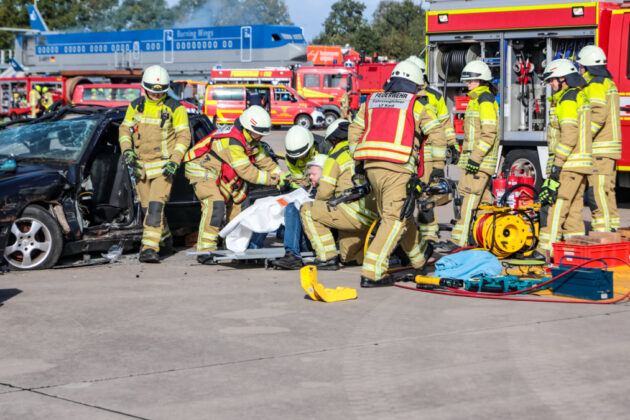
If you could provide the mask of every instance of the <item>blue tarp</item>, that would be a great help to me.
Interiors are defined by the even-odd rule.
[[[483,250],[468,250],[448,255],[443,257],[435,263],[436,270],[433,276],[441,278],[452,278],[456,279],[467,280],[473,277],[484,276],[499,276],[502,272],[502,266],[498,259],[490,252]]]

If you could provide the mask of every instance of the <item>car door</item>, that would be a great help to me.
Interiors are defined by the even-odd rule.
[[[271,116],[273,124],[293,124],[297,111],[297,100],[293,94],[287,89],[283,87],[273,87],[273,93],[271,107]]]

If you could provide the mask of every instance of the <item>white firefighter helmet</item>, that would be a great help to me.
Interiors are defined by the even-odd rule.
[[[286,156],[293,159],[297,159],[306,155],[314,144],[314,136],[309,130],[301,126],[293,126],[288,131],[285,138],[285,142]]]
[[[239,118],[239,121],[244,128],[251,132],[264,136],[270,134],[271,128],[271,119],[269,113],[263,108],[257,105],[253,105],[246,109]]]
[[[474,80],[480,80],[490,82],[492,81],[492,75],[490,69],[486,63],[480,60],[474,60],[467,63],[463,69],[460,79],[461,81]]]
[[[425,74],[426,72],[426,65],[423,59],[419,58],[418,56],[412,55],[413,56],[409,56],[405,61],[408,61],[413,63],[419,67]]]
[[[420,86],[424,85],[424,71],[419,67],[415,64],[409,61],[402,61],[395,66],[391,74],[390,78],[397,77],[403,78],[411,81],[417,85]]]
[[[143,87],[148,91],[154,93],[165,93],[169,89],[170,83],[170,78],[168,72],[162,67],[158,65],[152,65],[146,69],[143,73],[142,82]]]
[[[566,77],[568,75],[574,73],[579,73],[572,61],[565,59],[557,59],[550,62],[546,67],[544,71],[543,76],[544,81],[547,81],[552,78]]]
[[[348,124],[349,125],[350,124],[348,120],[347,119],[343,119],[339,118],[341,119],[337,119],[330,124],[327,128],[325,135],[325,139],[327,139],[337,131],[337,130],[342,123]],[[345,133],[347,138],[347,127],[346,125]]]
[[[606,65],[607,63],[607,59],[605,54],[603,50],[599,47],[592,45],[587,45],[580,50],[577,56],[577,63],[585,67],[593,66]]]

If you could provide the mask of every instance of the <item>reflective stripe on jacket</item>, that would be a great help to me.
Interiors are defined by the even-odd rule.
[[[338,196],[345,190],[353,186],[352,176],[355,174],[355,164],[349,152],[347,141],[341,141],[329,152],[329,156],[325,161],[315,200],[327,201],[332,198]],[[339,207],[351,217],[366,225],[371,225],[377,216],[375,206],[369,206],[374,199],[364,197],[359,200],[352,202],[339,204]]]
[[[615,84],[611,79],[598,76],[594,77],[587,72],[583,75],[589,84],[583,90],[589,100],[591,111],[591,127],[593,136],[592,143],[592,152],[594,156],[611,158],[616,160],[621,158],[621,134],[619,93]]]
[[[566,88],[553,95],[551,99],[550,122],[547,134],[550,159],[552,164],[573,172],[588,174],[592,173],[593,160],[592,155],[592,146],[591,115],[589,102],[584,92],[577,88]]]
[[[191,143],[191,136],[186,108],[177,101],[166,95],[157,101],[152,100],[147,97],[141,97],[131,102],[119,130],[119,141],[122,153],[132,148],[138,157],[139,171],[149,178],[153,178],[162,174],[163,167],[169,160],[179,164]]]
[[[467,94],[470,98],[465,114],[464,129],[464,140],[462,150],[462,157],[460,158],[458,166],[465,169],[469,158],[480,164],[480,170],[490,175],[494,174],[497,163],[499,144],[499,108],[494,96],[487,86],[481,86],[474,89]]]

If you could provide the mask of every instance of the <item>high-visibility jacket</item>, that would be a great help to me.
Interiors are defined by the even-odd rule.
[[[338,196],[345,190],[353,186],[352,177],[355,173],[355,163],[350,155],[347,141],[341,141],[329,152],[329,156],[325,161],[322,173],[317,190],[315,200],[327,201],[332,198]],[[374,200],[370,198],[364,197],[359,200],[348,203],[342,203],[337,206],[344,211],[351,217],[366,225],[371,225],[377,216]]]
[[[41,99],[41,94],[34,87],[29,93],[29,105],[31,109],[32,116],[34,116],[39,108]]]
[[[265,152],[263,147],[251,146],[251,136],[236,125],[219,128],[195,145],[186,155],[185,159],[186,165],[185,176],[193,182],[200,182],[211,180],[217,183],[222,194],[226,200],[232,199],[237,203],[243,200],[246,196],[247,192],[244,181],[251,183],[266,185],[273,185],[278,184],[275,175],[282,171]]]
[[[419,154],[421,143],[424,138],[418,138],[423,135],[438,144],[443,142],[444,133],[440,128],[440,122],[429,105],[427,97],[419,97],[414,94],[402,92],[380,92],[371,95],[361,107],[349,128],[348,140],[350,152],[355,160],[366,160],[365,167],[381,167],[396,171],[413,173],[422,171],[421,158]]]
[[[497,163],[499,144],[499,108],[494,96],[487,86],[480,86],[467,93],[470,98],[465,114],[464,127],[464,140],[462,150],[462,155],[459,161],[458,166],[465,170],[469,158],[480,164],[479,170],[490,175],[494,174]]]
[[[596,76],[594,77],[587,72],[583,75],[588,84],[583,90],[589,100],[591,111],[591,128],[593,136],[592,143],[592,152],[594,157],[604,157],[618,160],[621,156],[621,134],[619,93],[615,84],[610,78]]]
[[[456,145],[456,134],[451,119],[450,115],[443,96],[439,91],[426,85],[422,90],[418,92],[418,96],[427,96],[429,105],[432,107],[441,123],[441,127],[444,132],[445,138],[444,144],[434,144],[429,140],[425,141],[423,149],[424,151],[424,160],[432,163],[433,168],[443,168],[445,164],[446,152],[447,146]]]
[[[310,162],[317,153],[315,146],[314,144],[304,157],[297,159],[294,164],[287,158],[285,158],[286,165],[288,170],[291,175],[292,180],[297,184],[303,187],[310,185],[310,181],[307,175],[308,169],[306,165]]]
[[[139,168],[135,175],[151,179],[162,175],[163,167],[169,160],[179,164],[191,143],[191,137],[187,112],[184,106],[174,99],[165,94],[160,100],[152,100],[147,97],[141,97],[131,102],[127,109],[126,115],[119,129],[119,141],[122,153],[132,148],[138,157]]]
[[[551,164],[576,173],[588,174],[592,173],[593,162],[592,149],[591,115],[589,102],[584,92],[577,88],[566,88],[555,93],[551,98],[550,119],[547,136],[549,152],[549,160]]]

